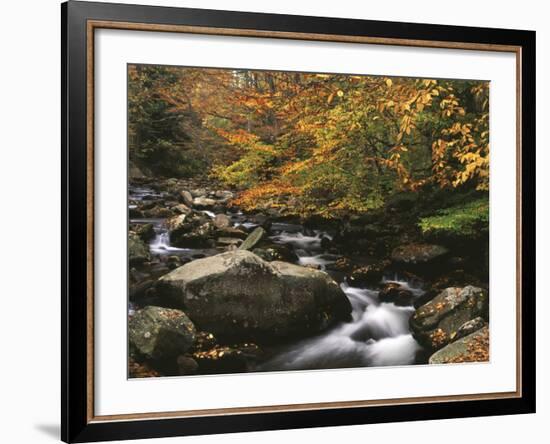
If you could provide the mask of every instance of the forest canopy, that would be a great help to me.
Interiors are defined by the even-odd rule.
[[[443,190],[486,200],[489,184],[489,82],[470,80],[448,80],[335,74],[216,69],[131,65],[128,70],[129,132],[130,161],[143,170],[157,176],[176,177],[208,176],[239,192],[234,203],[247,210],[283,207],[288,214],[333,218],[370,211],[381,207],[395,195]],[[453,209],[422,221],[424,231],[454,219]],[[456,211],[484,219],[487,212],[487,204],[464,207],[458,202]],[[458,220],[470,230],[469,219],[462,217]]]

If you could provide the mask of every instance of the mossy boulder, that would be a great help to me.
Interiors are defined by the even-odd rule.
[[[196,328],[183,311],[168,308],[152,306],[148,306],[137,311],[129,320],[129,338],[130,346],[142,356],[148,359],[163,359],[174,358],[179,355],[184,353],[194,345],[196,337]]]
[[[143,241],[137,233],[130,232],[128,236],[128,256],[130,265],[140,264],[150,260],[150,255],[149,248]]]

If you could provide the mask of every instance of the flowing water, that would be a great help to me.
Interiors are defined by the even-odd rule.
[[[379,301],[377,289],[371,288],[351,287],[345,280],[340,282],[340,286],[348,298],[352,307],[351,321],[337,325],[320,335],[280,347],[274,353],[273,357],[256,368],[257,371],[291,370],[399,365],[415,364],[421,348],[412,336],[409,327],[409,319],[415,310],[413,306],[399,306]],[[302,225],[285,223],[273,223],[269,231],[270,239],[275,243],[287,246],[292,249],[298,258],[297,263],[303,266],[311,266],[331,273],[330,266],[340,257],[323,249],[323,238],[332,239],[332,234],[318,230],[306,230]],[[131,223],[153,223],[156,235],[149,245],[151,252],[156,255],[179,255],[192,259],[220,253],[216,249],[207,250],[185,249],[177,248],[170,245],[170,238],[163,219],[134,219]],[[424,292],[418,282],[411,282],[397,275],[384,277],[384,282],[395,282],[412,292],[415,297],[421,296]],[[235,227],[243,227],[251,229],[259,225],[252,217],[248,217],[239,212],[226,213],[231,219]],[[130,199],[137,200],[153,193],[144,188],[139,188],[135,194],[131,190]],[[214,213],[204,211],[209,217],[215,217]],[[333,272],[334,279],[339,279]]]
[[[280,348],[272,359],[258,367],[257,371],[313,369],[397,365],[406,365],[415,363],[421,348],[412,335],[409,328],[409,318],[414,312],[414,306],[398,306],[393,303],[379,302],[377,289],[353,287],[344,281],[339,284],[352,305],[352,314],[349,322],[339,324],[323,334]],[[298,263],[302,265],[312,265],[323,270],[329,265],[334,263],[339,256],[326,253],[320,244],[323,238],[333,239],[329,234],[318,230],[308,233],[294,228],[290,231],[287,227],[278,227],[281,231],[270,237],[274,242],[291,246],[298,257]],[[411,291],[416,298],[425,293],[421,288],[397,276],[384,277],[384,282],[396,282],[406,289]]]

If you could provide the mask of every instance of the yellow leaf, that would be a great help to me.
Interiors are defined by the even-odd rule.
[[[389,87],[391,87],[393,82],[392,81],[392,80],[388,78],[387,80],[386,78],[386,85]]]

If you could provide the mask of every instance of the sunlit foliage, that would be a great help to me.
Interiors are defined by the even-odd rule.
[[[329,218],[380,208],[390,196],[403,191],[420,191],[427,187],[487,191],[489,184],[489,82],[305,73],[138,66],[129,70],[130,123],[131,145],[138,159],[145,159],[161,173],[177,172],[187,174],[197,170],[240,190],[235,203],[247,210],[272,207],[284,208],[286,212],[306,216],[314,214]]]

